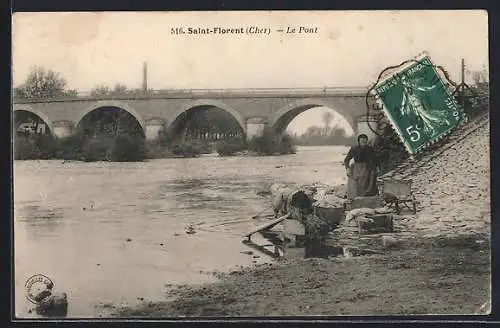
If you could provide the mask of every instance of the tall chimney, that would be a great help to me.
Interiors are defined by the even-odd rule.
[[[146,92],[147,92],[148,88],[147,83],[147,64],[145,61],[143,64],[143,91]]]
[[[462,58],[461,61],[461,83],[464,84],[465,78],[465,65],[464,58]]]

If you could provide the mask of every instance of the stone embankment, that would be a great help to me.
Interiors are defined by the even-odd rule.
[[[490,158],[489,115],[483,116],[463,127],[462,132],[455,135],[453,140],[400,171],[389,172],[385,177],[411,179],[413,192],[417,201],[418,213],[414,216],[406,216],[399,229],[427,236],[447,234],[451,236],[458,234],[490,234]]]

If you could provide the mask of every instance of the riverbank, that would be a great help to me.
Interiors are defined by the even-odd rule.
[[[198,287],[183,286],[167,292],[167,296],[175,299],[152,303],[145,301],[137,308],[115,308],[114,315],[121,317],[139,316],[154,317],[191,316],[236,316],[365,315],[454,314],[473,314],[490,299],[490,206],[489,129],[488,124],[484,124],[460,142],[429,161],[418,171],[411,175],[419,209],[416,215],[404,214],[395,221],[395,232],[389,235],[400,242],[393,244],[382,244],[382,235],[372,235],[373,240],[379,241],[380,253],[367,256],[285,261],[232,272],[222,276],[219,282]]]
[[[270,130],[265,130],[262,136],[254,137],[246,143],[240,138],[214,141],[193,139],[177,140],[167,136],[162,136],[155,140],[145,140],[141,135],[124,133],[113,135],[96,135],[92,137],[81,132],[60,139],[49,134],[35,134],[19,131],[15,132],[14,147],[14,160],[23,160],[58,159],[91,162],[99,161],[128,162],[139,162],[149,159],[160,159],[186,157],[197,157],[202,154],[209,154],[215,152],[222,156],[273,156],[295,154],[296,148],[287,134],[279,135]]]
[[[349,258],[314,259],[287,261],[277,264],[267,264],[222,275],[220,282],[199,287],[182,286],[167,292],[167,297],[177,297],[171,301],[151,303],[146,301],[137,308],[118,308],[114,315],[122,317],[221,316],[244,316],[371,315],[452,314],[474,313],[489,297],[489,250],[486,236],[477,239],[464,237],[457,239],[442,238],[424,239],[405,244],[404,248],[384,254]]]

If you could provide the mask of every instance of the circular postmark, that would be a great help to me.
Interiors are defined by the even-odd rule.
[[[53,281],[48,277],[42,274],[35,274],[28,279],[25,284],[26,292],[26,297],[31,303],[38,304],[46,295],[44,294],[50,295],[51,291],[54,286]]]

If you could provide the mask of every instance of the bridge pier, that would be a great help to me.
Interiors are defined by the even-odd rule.
[[[74,132],[75,128],[74,127],[74,123],[69,121],[57,121],[53,123],[53,134],[58,138],[65,138],[71,136]]]
[[[246,124],[246,131],[247,141],[251,140],[254,137],[258,137],[263,135],[264,130],[268,123],[264,118],[260,117],[255,117],[247,119]]]
[[[146,127],[145,136],[146,140],[151,141],[158,139],[160,132],[165,129],[165,121],[160,119],[153,119],[146,122]]]

